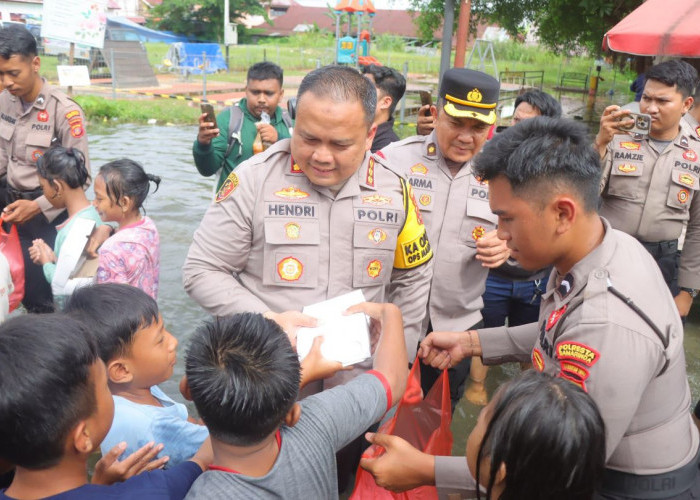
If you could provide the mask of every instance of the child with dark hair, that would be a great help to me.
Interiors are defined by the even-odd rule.
[[[42,239],[35,239],[29,253],[33,263],[42,266],[47,281],[52,284],[52,289],[55,299],[70,292],[73,286],[53,282],[61,249],[75,223],[79,219],[87,219],[95,221],[97,226],[102,225],[99,214],[85,195],[84,187],[90,178],[83,153],[77,149],[54,146],[49,149],[36,162],[40,185],[44,195],[53,206],[58,209],[67,209],[68,220],[57,227],[57,234],[53,249]]]
[[[191,489],[187,498],[225,499],[232,498],[262,498],[329,499],[338,497],[335,453],[375,422],[398,401],[404,391],[407,374],[406,354],[401,315],[398,308],[391,304],[362,303],[349,309],[349,313],[364,312],[372,318],[374,330],[381,329],[382,333],[374,358],[374,369],[348,383],[309,397],[297,403],[300,364],[287,336],[276,323],[258,314],[246,313],[215,319],[196,332],[188,350],[186,362],[187,386],[201,417],[210,430],[215,458],[214,465]]]
[[[140,164],[130,159],[121,159],[107,163],[101,167],[94,184],[95,198],[93,203],[103,221],[119,223],[117,232],[105,242],[99,250],[99,263],[97,273],[97,283],[114,282],[128,284],[142,289],[152,297],[157,300],[159,277],[159,234],[152,220],[141,213],[141,208],[149,192],[149,183],[154,182],[157,191],[161,178],[146,173]]]
[[[0,326],[0,451],[0,459],[16,465],[15,476],[9,488],[0,491],[0,499],[36,498],[75,499],[101,498],[126,499],[182,498],[192,483],[211,461],[211,450],[207,443],[191,460],[166,471],[157,470],[140,474],[124,482],[108,486],[87,483],[87,458],[97,449],[110,428],[114,409],[107,382],[105,366],[98,356],[97,347],[84,324],[63,314],[18,316]]]
[[[207,428],[190,419],[185,406],[172,400],[157,386],[171,377],[176,360],[177,340],[165,328],[155,300],[138,288],[122,284],[108,283],[81,288],[71,296],[65,308],[65,312],[89,325],[97,343],[100,357],[106,365],[108,382],[114,400],[115,412],[112,427],[102,443],[103,454],[121,441],[127,443],[126,452],[130,453],[149,442],[163,443],[161,457],[169,457],[169,466],[189,460],[208,436]]]
[[[467,440],[466,457],[437,457],[420,452],[401,438],[378,434],[367,434],[368,440],[385,448],[386,453],[379,458],[363,460],[360,465],[374,475],[377,484],[393,491],[403,491],[425,485],[437,484],[441,494],[455,494],[459,498],[484,498],[492,500],[527,499],[550,500],[589,500],[602,479],[605,460],[605,431],[602,418],[593,399],[577,386],[566,380],[532,370],[528,370],[516,378],[502,385],[490,402],[480,413],[476,424]]]

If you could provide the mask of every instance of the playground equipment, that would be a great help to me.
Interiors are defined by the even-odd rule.
[[[370,35],[372,24],[376,11],[371,0],[340,0],[334,9],[336,17],[336,64],[348,64],[358,66],[364,66],[372,64],[381,65],[378,60],[370,55]],[[340,21],[343,13],[347,13],[348,19],[347,36],[340,37]],[[357,31],[357,37],[351,36],[353,20],[353,15],[356,19]],[[362,29],[366,19],[367,29]]]

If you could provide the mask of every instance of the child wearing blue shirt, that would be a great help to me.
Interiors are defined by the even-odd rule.
[[[85,324],[63,314],[30,315],[12,318],[0,326],[0,447],[0,461],[16,465],[14,480],[6,490],[0,490],[0,500],[28,498],[44,498],[72,500],[94,498],[125,499],[182,499],[193,482],[212,461],[212,452],[208,439],[191,459],[167,470],[152,470],[111,485],[95,484],[97,469],[92,484],[87,484],[87,459],[97,449],[110,428],[114,411],[113,401],[108,387],[105,365],[99,357],[95,340]],[[101,480],[108,478],[102,470]],[[110,483],[121,478],[111,477]]]
[[[176,360],[177,340],[165,328],[155,300],[140,289],[125,284],[107,283],[77,289],[65,306],[65,312],[89,325],[96,339],[100,357],[106,365],[108,381],[115,408],[113,424],[102,443],[103,454],[122,441],[127,443],[126,456],[150,441],[164,444],[159,457],[169,457],[167,468],[190,459],[208,436],[207,428],[189,419],[186,407],[173,401],[156,385],[171,378]]]

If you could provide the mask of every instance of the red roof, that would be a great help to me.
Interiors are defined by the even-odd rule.
[[[308,7],[293,3],[284,14],[273,19],[273,25],[263,23],[254,27],[263,29],[265,35],[282,36],[288,36],[295,33],[294,28],[300,25],[312,25],[316,24],[319,28],[331,31],[335,31],[335,22],[329,14],[330,10],[326,7]],[[372,31],[376,34],[388,33],[409,38],[417,38],[417,29],[413,21],[418,14],[403,10],[377,10],[372,22]],[[347,28],[347,23],[343,23],[340,28],[344,33]],[[367,26],[366,16],[363,17],[363,26],[365,30]],[[353,31],[357,24],[353,23]]]

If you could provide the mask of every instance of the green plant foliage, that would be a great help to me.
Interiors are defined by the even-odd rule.
[[[223,25],[224,3],[220,0],[164,0],[162,4],[155,7],[151,10],[151,16],[148,22],[148,26],[156,29],[165,30],[200,40],[213,41],[223,41]],[[231,22],[237,20],[245,14],[262,15],[267,19],[267,14],[260,2],[249,0],[228,0],[229,4]]]
[[[585,49],[594,54],[600,54],[603,34],[643,2],[641,0],[472,0],[471,8],[470,31],[476,33],[476,25],[479,21],[496,23],[517,38],[522,36],[529,25],[536,29],[541,43],[558,53],[576,51]],[[428,40],[432,38],[432,33],[442,25],[444,13],[444,0],[411,0],[411,8],[418,12],[417,24],[422,38]],[[455,30],[461,1],[455,0]]]
[[[141,123],[145,123],[152,119],[162,124],[167,123],[195,124],[199,115],[198,108],[193,108],[184,102],[164,99],[153,99],[134,101],[133,99],[113,100],[98,96],[84,95],[74,96],[75,101],[81,106],[88,120],[92,122],[112,121]]]

